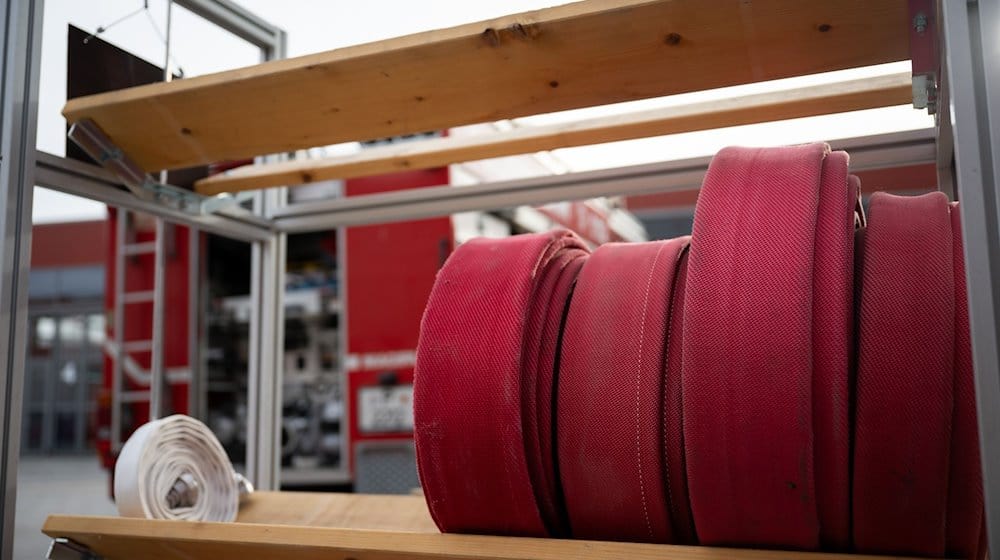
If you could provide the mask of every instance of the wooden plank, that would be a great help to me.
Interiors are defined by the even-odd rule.
[[[356,560],[392,560],[446,558],[450,560],[563,560],[569,558],[583,560],[629,559],[637,560],[873,560],[880,557],[854,555],[790,552],[568,540],[437,534],[238,523],[202,523],[107,517],[70,516],[49,516],[42,531],[51,537],[65,537],[84,545],[108,560],[189,560],[193,559],[284,560],[323,560],[333,558],[352,558]]]
[[[431,533],[438,532],[422,496],[403,496],[335,493],[285,492],[273,492],[257,491],[247,497],[241,505],[238,520],[242,523],[256,523],[361,529],[407,531]]]
[[[354,155],[248,166],[200,180],[194,186],[202,194],[215,194],[285,185],[290,186],[331,179],[360,177],[411,169],[431,168],[460,162],[521,154],[554,149],[795,118],[890,106],[910,103],[912,98],[911,77],[909,73],[898,74],[759,94],[545,126],[522,128],[495,134],[467,137],[449,137],[371,148]]]
[[[908,58],[907,0],[843,0],[836,2],[804,2],[800,0],[714,0],[708,8],[703,0],[593,0],[209,75],[69,100],[63,112],[70,122],[91,118],[140,165],[148,170],[179,167],[354,140],[363,140],[536,114],[901,60]]]

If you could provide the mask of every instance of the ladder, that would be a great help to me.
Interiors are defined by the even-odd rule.
[[[130,211],[119,206],[116,236],[116,252],[114,326],[116,352],[113,352],[111,431],[111,449],[116,456],[121,447],[122,406],[128,403],[149,401],[149,422],[162,416],[164,382],[164,359],[165,255],[166,224],[162,217],[155,218],[155,238],[153,242],[139,243],[128,243],[128,218]],[[125,266],[127,257],[154,252],[154,285],[151,291],[126,292]],[[125,305],[149,302],[153,303],[151,340],[125,342]],[[132,365],[130,354],[132,352],[151,352],[151,367],[149,371],[135,372],[142,380],[148,379],[149,391],[124,391],[122,384],[126,366]],[[171,28],[173,0],[168,0],[165,38],[165,60],[163,70],[164,82],[170,82],[173,78],[171,63]],[[160,171],[160,183],[169,183],[167,171]]]
[[[149,420],[158,419],[162,414],[164,382],[164,338],[163,334],[165,298],[164,288],[165,284],[166,224],[162,218],[155,218],[155,237],[154,241],[136,242],[134,229],[129,227],[135,213],[119,206],[117,210],[113,323],[114,335],[112,344],[108,345],[108,353],[112,361],[111,433],[110,438],[112,452],[118,454],[122,445],[122,427],[123,407],[138,403],[149,402]],[[151,338],[147,340],[125,340],[125,328],[126,306],[149,303],[153,305]],[[147,254],[154,254],[154,280],[152,289],[127,291],[126,272],[129,258]],[[151,367],[147,369],[141,368],[131,355],[139,353],[151,353]],[[128,389],[125,384],[126,376],[139,386],[148,386],[148,389]]]

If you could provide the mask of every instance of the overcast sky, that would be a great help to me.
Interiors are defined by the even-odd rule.
[[[565,3],[560,0],[423,0],[417,3],[410,0],[236,0],[240,4],[287,31],[290,57],[459,24]],[[839,116],[815,118],[595,146],[553,151],[559,169],[580,170],[707,155],[728,144],[776,144],[831,139],[932,126],[933,121],[923,113],[904,106]],[[143,0],[46,0],[45,5],[37,148],[60,155],[64,154],[65,123],[59,112],[65,102],[66,30],[68,23],[92,32],[142,8]],[[182,9],[174,7],[171,48],[173,64],[181,66],[188,77],[253,64],[259,60],[259,50]],[[162,66],[165,49],[161,37],[166,27],[166,0],[149,0],[149,13],[139,13],[111,27],[102,38]],[[103,205],[36,188],[34,222],[100,218],[104,215]],[[777,87],[770,85],[751,85],[722,93],[690,94],[672,99],[645,100],[614,109],[598,109],[582,113],[588,116],[702,100],[723,95],[739,95]],[[907,63],[862,71],[848,71],[832,77],[808,77],[784,81],[784,88],[909,69]],[[581,116],[577,114],[518,119],[518,124],[529,125]],[[529,172],[513,164],[488,168],[507,177]]]

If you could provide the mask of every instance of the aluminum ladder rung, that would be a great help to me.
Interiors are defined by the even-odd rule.
[[[126,403],[145,402],[150,400],[151,392],[148,390],[135,390],[133,391],[123,391],[121,394],[121,402]]]
[[[160,414],[163,386],[163,313],[165,254],[164,223],[161,217],[156,220],[156,233],[153,241],[137,242],[129,232],[130,211],[119,207],[116,232],[115,276],[114,280],[115,298],[113,322],[115,345],[118,350],[117,355],[113,356],[112,386],[111,441],[112,450],[116,452],[121,448],[122,440],[123,407],[131,403],[145,402],[150,404],[150,418],[157,418]],[[126,309],[129,304],[153,303],[153,326],[151,340],[124,340],[125,335]],[[154,280],[152,289],[132,291],[126,291],[127,257],[146,254],[154,255]],[[146,390],[129,390],[124,383],[125,361],[130,359],[129,353],[151,352],[151,369],[142,371],[142,375],[150,377],[150,388]]]
[[[148,241],[150,242],[133,243],[127,244],[122,247],[123,255],[132,256],[146,254],[151,254],[155,253],[156,247],[155,241]]]
[[[143,291],[127,292],[123,294],[122,301],[125,304],[132,304],[154,302],[154,290]]]
[[[126,352],[150,352],[153,348],[153,340],[133,340],[131,341],[126,341],[123,345],[123,350]]]

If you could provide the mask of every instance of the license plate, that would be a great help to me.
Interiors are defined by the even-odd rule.
[[[412,432],[414,423],[412,402],[413,394],[413,385],[400,385],[388,387],[366,387],[359,390],[359,431],[368,433],[389,432]]]

